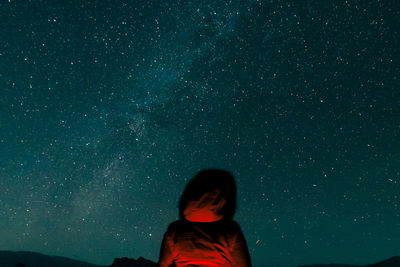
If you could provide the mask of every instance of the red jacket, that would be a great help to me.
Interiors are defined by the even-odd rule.
[[[215,170],[208,170],[200,173],[188,183],[180,202],[180,209],[181,219],[172,223],[169,227],[163,238],[158,266],[161,267],[175,266],[179,267],[188,266],[196,267],[211,266],[228,266],[247,267],[251,266],[250,256],[245,239],[239,225],[232,218],[235,209],[236,199],[236,189],[233,178],[229,173]]]

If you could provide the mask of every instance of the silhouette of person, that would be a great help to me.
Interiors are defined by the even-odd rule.
[[[179,207],[180,219],[170,224],[165,234],[162,242],[158,264],[159,267],[175,266],[179,267],[188,266],[198,267],[203,266],[224,266],[247,267],[251,267],[251,262],[249,253],[245,238],[240,228],[239,224],[232,220],[236,207],[236,185],[232,174],[224,170],[208,169],[200,172],[187,184],[179,203]]]

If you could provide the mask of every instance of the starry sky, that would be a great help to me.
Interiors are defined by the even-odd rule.
[[[238,187],[238,208],[235,217],[243,229],[254,265],[288,265],[337,262],[357,264],[373,263],[400,254],[400,5],[397,1],[371,0],[345,1],[171,0],[109,1],[93,0],[79,1],[8,0],[0,2],[0,250],[26,250],[69,257],[103,265],[110,264],[114,257],[144,257],[157,262],[162,236],[169,223],[178,218],[177,203],[187,181],[203,168],[220,168],[230,170],[235,176]]]

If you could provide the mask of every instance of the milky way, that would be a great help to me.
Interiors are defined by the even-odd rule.
[[[143,257],[156,261],[163,234],[169,224],[178,218],[177,203],[187,181],[202,168],[220,168],[232,171],[238,184],[238,208],[235,218],[241,226],[246,237],[254,265],[286,265],[339,262],[354,264],[372,263],[400,253],[400,212],[399,207],[400,177],[400,50],[400,6],[392,1],[253,1],[86,1],[66,3],[39,1],[1,1],[0,11],[0,250],[25,250],[69,257],[106,265],[116,257]]]

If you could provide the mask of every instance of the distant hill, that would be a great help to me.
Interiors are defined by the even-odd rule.
[[[300,265],[297,267],[366,267],[363,265],[356,265],[340,264],[313,264],[311,265]]]
[[[297,267],[400,267],[400,256],[396,256],[380,262],[374,264],[364,265],[357,265],[337,264],[319,264],[305,265],[301,265]]]
[[[367,267],[400,267],[400,256],[396,256],[380,262],[373,264],[367,265]]]
[[[22,252],[4,251],[0,251],[0,267],[156,267],[156,263],[146,259],[140,257],[136,260],[127,258],[115,258],[113,264],[109,266],[105,266],[97,265],[89,263],[82,261],[75,260],[64,257],[54,256],[50,256],[38,253],[32,252]]]
[[[20,252],[4,251],[0,251],[0,267],[14,267],[16,266],[21,267],[25,266],[26,267],[99,267],[101,266],[81,261],[71,259],[64,257],[54,256],[50,256],[38,253],[32,252]],[[21,265],[16,265],[19,263]]]
[[[108,267],[156,267],[157,265],[156,263],[146,259],[140,257],[136,260],[128,258],[116,258],[111,266]]]
[[[50,256],[33,252],[22,252],[4,251],[0,251],[0,267],[155,267],[158,265],[154,262],[140,257],[137,260],[128,258],[116,258],[112,264],[113,265],[105,266],[97,265],[64,257],[54,256]],[[400,255],[377,263],[366,265],[329,264],[300,265],[297,267],[400,267]]]

